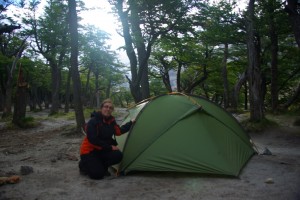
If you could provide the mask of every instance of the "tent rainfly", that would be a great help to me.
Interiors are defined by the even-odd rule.
[[[243,167],[255,152],[252,145],[251,140],[235,118],[231,114],[227,113],[224,109],[204,98],[178,93],[170,94],[156,97],[143,102],[129,109],[129,114],[125,119],[123,123],[135,118],[136,122],[129,132],[117,138],[119,144],[119,148],[123,151],[123,159],[119,166],[119,171],[125,174],[131,171],[168,171],[226,175],[233,176],[238,176]]]

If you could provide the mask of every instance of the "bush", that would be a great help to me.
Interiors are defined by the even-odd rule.
[[[260,132],[266,129],[267,128],[271,127],[275,127],[279,125],[275,122],[275,121],[267,119],[268,118],[264,118],[264,119],[258,122],[253,122],[249,120],[242,121],[241,123],[244,128],[247,132]]]
[[[38,122],[36,122],[36,120],[32,117],[26,117],[22,119],[21,120],[18,125],[20,128],[31,128],[36,127],[38,126]]]

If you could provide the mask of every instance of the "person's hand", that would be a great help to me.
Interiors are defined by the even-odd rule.
[[[113,151],[118,150],[120,149],[116,146],[112,145],[112,149]]]

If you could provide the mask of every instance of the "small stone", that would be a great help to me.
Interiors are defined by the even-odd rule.
[[[33,173],[33,168],[30,166],[21,166],[21,167],[20,171],[22,175],[29,175],[27,174]]]
[[[267,178],[265,181],[265,183],[269,184],[273,184],[274,182],[275,181],[271,178]]]
[[[272,155],[272,153],[266,146],[262,154],[263,155]]]

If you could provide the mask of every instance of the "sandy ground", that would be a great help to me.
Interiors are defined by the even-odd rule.
[[[92,180],[85,176],[80,175],[78,170],[79,148],[83,136],[67,136],[62,133],[66,125],[75,124],[74,120],[48,119],[41,121],[41,126],[33,129],[8,131],[0,128],[0,176],[20,175],[21,181],[15,184],[7,184],[0,186],[0,199],[51,200],[56,199],[89,199],[93,200],[144,199],[150,200],[157,199],[197,199],[214,200],[223,199],[238,200],[242,199],[249,200],[300,200],[300,127],[292,126],[292,120],[281,123],[280,127],[270,129],[260,133],[249,133],[261,154],[266,146],[272,153],[272,155],[256,155],[252,157],[242,171],[238,178],[233,178],[183,173],[165,173],[159,172],[155,173],[143,172],[134,173],[116,178],[112,177],[101,180]],[[278,121],[282,121],[279,117]]]

